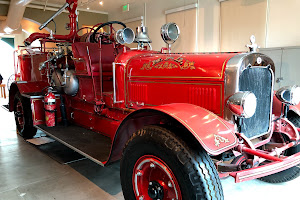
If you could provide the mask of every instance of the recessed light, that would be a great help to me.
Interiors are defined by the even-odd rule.
[[[87,7],[87,11],[88,10],[91,8]]]
[[[103,5],[103,1],[100,1],[99,4],[102,5]]]

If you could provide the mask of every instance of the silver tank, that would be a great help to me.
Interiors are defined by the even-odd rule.
[[[66,80],[64,88],[64,92],[68,95],[75,96],[77,94],[79,87],[79,82],[77,78],[74,73],[76,72],[73,70],[69,70],[67,71],[66,71],[64,76],[66,76]]]
[[[64,82],[62,74],[60,69],[55,69],[55,70],[52,74],[52,81],[53,79],[54,83],[53,82],[55,90],[59,93],[62,93],[63,89],[62,89]]]

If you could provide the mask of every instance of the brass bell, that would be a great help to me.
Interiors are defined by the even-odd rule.
[[[133,42],[138,43],[150,43],[152,42],[148,35],[148,31],[147,27],[143,26],[138,26],[136,29],[136,34],[135,41]]]

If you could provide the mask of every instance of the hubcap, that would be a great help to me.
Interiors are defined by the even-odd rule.
[[[152,155],[145,155],[138,159],[134,167],[132,179],[136,199],[149,200],[182,200],[181,193],[177,180],[172,171],[164,161],[157,157]]]
[[[159,199],[163,199],[164,194],[163,193],[163,188],[159,183],[155,181],[151,181],[150,183],[149,181],[148,193],[149,197],[156,200]]]

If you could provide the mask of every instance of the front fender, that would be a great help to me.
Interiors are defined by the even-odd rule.
[[[163,105],[155,107],[151,107],[152,109],[160,111],[166,114],[171,116],[179,122],[189,130],[199,142],[207,152],[213,155],[217,155],[230,149],[234,147],[237,143],[237,138],[234,132],[234,125],[227,122],[223,119],[211,112],[201,107],[195,105],[182,103]]]
[[[217,155],[230,149],[231,149],[237,145],[237,138],[234,132],[234,126],[213,113],[205,109],[195,105],[183,103],[173,103],[175,104],[170,104],[140,109],[129,114],[121,123],[115,135],[110,156],[108,163],[118,160],[126,143],[133,133],[147,125],[161,124],[165,119],[175,121],[185,127],[207,152],[213,155]]]

